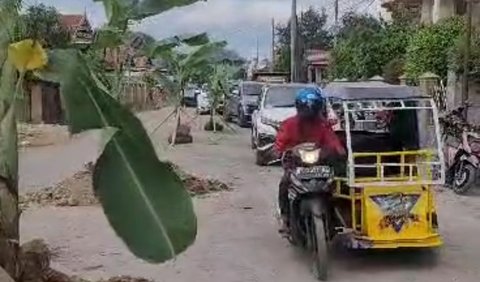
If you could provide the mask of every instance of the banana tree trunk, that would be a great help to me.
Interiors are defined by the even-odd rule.
[[[12,278],[17,279],[18,277],[18,262],[19,240],[19,221],[18,198],[18,191],[12,188],[13,185],[9,184],[5,179],[0,178],[0,265]]]
[[[211,120],[212,124],[213,132],[216,133],[216,129],[215,114],[215,107],[216,106],[212,107],[211,114]]]
[[[173,146],[176,144],[176,140],[179,126],[180,126],[180,118],[181,106],[178,106],[175,110],[175,120],[174,129],[172,135],[171,142],[171,146]]]
[[[0,199],[0,265],[14,280],[18,280],[19,270],[18,256],[19,246],[19,219],[18,196],[18,164],[17,127],[15,111],[15,106],[16,102],[15,98],[20,91],[23,79],[23,75],[19,78],[17,77],[16,70],[13,65],[5,63],[2,68],[0,95]]]

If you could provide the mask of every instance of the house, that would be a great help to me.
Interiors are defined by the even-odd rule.
[[[325,50],[319,49],[307,49],[305,52],[305,58],[307,69],[307,78],[308,82],[315,83],[321,83],[327,76],[327,71],[329,66],[330,56],[329,52]]]
[[[21,119],[25,122],[55,124],[64,122],[64,115],[65,115],[60,93],[59,85],[52,82],[40,80],[31,80],[26,85],[26,92],[30,95],[26,95],[22,107]],[[93,41],[93,30],[86,14],[60,14],[60,23],[64,29],[68,32],[71,44],[78,48],[83,49],[91,45]]]
[[[387,14],[392,12],[399,8],[403,8],[410,9],[414,12],[418,13],[420,22],[426,24],[435,23],[442,19],[457,15],[464,15],[466,12],[466,3],[468,0],[382,0],[381,6],[385,9]],[[473,25],[480,25],[480,1],[476,0],[470,0],[473,1],[472,5]]]
[[[92,27],[85,13],[85,14],[63,14],[60,16],[60,20],[62,27],[66,29],[70,36],[71,43],[79,47],[88,46],[93,43],[93,37],[94,33]]]

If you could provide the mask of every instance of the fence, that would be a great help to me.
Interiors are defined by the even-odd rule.
[[[126,106],[133,111],[142,111],[159,109],[164,105],[166,97],[166,93],[161,89],[157,87],[149,87],[146,83],[142,81],[137,81],[133,82],[124,82],[122,86],[122,90],[118,98],[120,102]]]
[[[16,108],[18,120],[22,122],[35,123],[60,124],[64,122],[64,108],[62,104],[62,99],[59,90],[59,85],[44,81],[33,81],[25,84],[24,93],[17,100]],[[135,82],[123,82],[122,90],[118,98],[120,102],[128,107],[131,111],[143,111],[159,109],[165,105],[167,93],[158,87],[150,87],[143,81]]]

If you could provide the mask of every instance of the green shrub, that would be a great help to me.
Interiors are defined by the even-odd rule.
[[[433,25],[423,27],[418,30],[412,38],[407,49],[405,71],[411,77],[416,78],[426,72],[432,72],[443,78],[446,78],[449,67],[449,55],[451,54],[453,46],[455,46],[465,32],[465,26],[462,18],[458,17],[454,17],[441,21]]]

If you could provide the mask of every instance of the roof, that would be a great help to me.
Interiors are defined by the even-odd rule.
[[[263,85],[267,84],[265,82],[257,81],[243,81],[239,84],[242,85]]]
[[[64,14],[60,15],[60,20],[63,27],[68,28],[74,28],[78,27],[86,20],[86,16],[81,14]]]
[[[418,88],[414,87],[399,85],[393,85],[377,81],[373,82],[332,82],[325,87],[324,92],[327,97],[343,99],[344,100],[356,100],[379,99],[398,99],[421,98],[427,98],[428,96],[423,95]]]
[[[326,66],[329,65],[330,57],[330,53],[327,51],[320,49],[307,49],[305,52],[307,64],[312,65],[322,65]]]
[[[287,72],[279,72],[273,71],[275,72],[267,71],[253,71],[254,75],[289,75],[289,73]]]
[[[300,87],[304,87],[319,88],[319,86],[315,84],[311,83],[283,83],[281,84],[271,84],[267,85],[271,88],[276,87],[286,88],[284,87],[293,87],[297,88]]]

